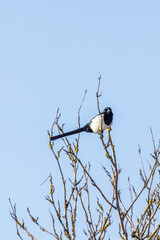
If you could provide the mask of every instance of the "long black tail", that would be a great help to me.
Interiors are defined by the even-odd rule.
[[[50,140],[53,141],[63,137],[75,134],[85,131],[89,132],[87,131],[89,127],[90,126],[86,125],[85,126],[76,130],[71,131],[66,133],[51,137]]]

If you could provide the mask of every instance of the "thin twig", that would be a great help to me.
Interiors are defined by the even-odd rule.
[[[107,203],[115,209],[117,208],[105,197],[105,196],[102,192],[101,190],[90,175],[86,169],[83,165],[79,158],[73,153],[75,152],[68,152],[73,155],[74,155],[75,159],[78,161],[81,166],[83,170],[88,176],[90,178],[91,182],[93,185],[93,186],[97,188],[97,189],[100,193]]]
[[[152,175],[152,171],[154,171],[156,167],[157,163],[156,165],[156,162],[155,162],[150,172],[150,174],[147,180],[146,181],[146,182],[143,187],[138,194],[129,207],[125,213],[125,216],[127,214],[137,200],[140,196],[144,190],[147,186],[150,179]]]

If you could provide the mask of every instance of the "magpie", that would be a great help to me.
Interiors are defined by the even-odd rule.
[[[96,133],[100,134],[105,130],[108,128],[110,128],[112,124],[113,116],[112,109],[110,107],[106,107],[103,112],[99,114],[90,120],[90,122],[88,123],[83,127],[76,130],[71,131],[66,133],[61,134],[56,136],[50,137],[50,140],[53,141],[57,139],[62,138],[66,136],[67,136],[79,133],[84,131],[85,132]]]

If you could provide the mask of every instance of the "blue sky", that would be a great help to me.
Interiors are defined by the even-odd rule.
[[[58,106],[62,115],[62,122],[65,122],[65,131],[77,128],[77,113],[86,88],[88,92],[81,113],[81,124],[84,124],[97,114],[97,109],[95,93],[97,88],[99,72],[102,76],[101,87],[103,94],[100,101],[101,110],[107,106],[111,107],[114,113],[114,118],[112,134],[116,149],[118,163],[123,169],[120,186],[127,192],[127,177],[131,176],[132,182],[139,188],[140,182],[138,175],[140,164],[138,153],[138,145],[142,146],[142,153],[143,159],[151,160],[149,155],[152,151],[152,144],[150,132],[151,126],[157,143],[160,135],[159,123],[160,119],[160,100],[159,96],[160,88],[160,2],[144,0],[126,1],[97,1],[93,0],[71,1],[30,0],[26,1],[0,1],[0,107],[1,111],[0,126],[1,137],[0,141],[1,149],[0,153],[1,163],[0,185],[1,189],[1,203],[0,207],[2,226],[0,232],[3,239],[17,239],[14,223],[9,215],[9,197],[16,203],[20,217],[27,219],[26,209],[28,205],[36,216],[48,219],[48,205],[44,198],[48,185],[40,186],[51,171],[56,178],[56,165],[49,148],[47,131],[50,127],[55,117]],[[99,184],[105,180],[93,170],[95,169],[101,170],[101,164],[105,162],[98,135],[82,134],[81,139],[81,157],[84,162],[90,161],[92,165],[92,175]],[[61,142],[57,141],[57,148],[61,146]]]

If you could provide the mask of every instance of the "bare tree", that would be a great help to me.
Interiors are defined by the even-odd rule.
[[[110,231],[112,225],[115,224],[115,213],[117,213],[119,225],[118,232],[121,239],[157,240],[160,239],[159,230],[160,232],[160,221],[158,217],[160,213],[160,183],[156,181],[159,176],[159,156],[160,152],[159,147],[156,147],[152,131],[151,133],[153,144],[152,164],[149,163],[149,171],[145,170],[141,155],[141,150],[139,147],[139,153],[141,164],[140,175],[143,185],[139,192],[136,191],[129,178],[128,179],[128,187],[130,195],[130,202],[129,206],[122,198],[123,189],[119,189],[119,176],[122,170],[117,164],[115,148],[111,136],[111,129],[108,129],[108,140],[104,139],[102,132],[100,135],[100,140],[103,147],[106,160],[110,162],[110,169],[108,169],[104,166],[102,166],[102,170],[106,173],[106,183],[110,183],[112,191],[109,195],[102,191],[102,187],[97,184],[94,178],[90,173],[91,165],[84,165],[79,157],[79,153],[80,149],[79,144],[80,134],[72,144],[67,137],[62,138],[63,143],[63,147],[56,151],[54,147],[54,143],[49,142],[50,149],[57,164],[63,188],[63,198],[56,200],[56,188],[52,174],[50,174],[48,178],[50,182],[50,190],[49,195],[46,196],[46,199],[53,208],[52,212],[50,211],[52,226],[52,230],[48,230],[40,224],[38,218],[33,217],[29,208],[27,208],[28,215],[34,224],[43,232],[47,233],[52,237],[59,240],[65,239],[74,240],[76,239],[77,228],[82,229],[83,235],[82,239],[88,239],[101,240],[107,238],[106,232],[108,232],[112,238],[112,234]],[[28,230],[24,221],[19,220],[16,210],[16,205],[13,205],[10,200],[11,209],[10,214],[16,224],[17,234],[21,240],[22,238],[20,231],[23,230],[32,239],[39,239]],[[49,139],[53,134],[54,126],[58,129],[59,133],[63,133],[64,124],[59,124],[61,115],[58,110],[54,121],[50,131],[48,131]],[[66,177],[66,173],[61,163],[62,153],[65,153],[73,173],[72,179]],[[139,209],[137,203],[144,191],[146,198],[144,202],[144,210]],[[98,111],[100,112],[99,99],[101,95],[100,90],[100,86],[101,76],[100,76],[96,94]],[[78,124],[80,128],[80,112],[86,93],[86,91],[78,112]],[[91,198],[91,192],[94,187],[95,193],[99,198]],[[80,226],[79,223],[80,213],[83,220],[84,225]],[[97,206],[94,210],[92,207],[92,203],[96,201]],[[136,209],[138,209],[138,218]],[[57,223],[59,224],[57,228]]]

